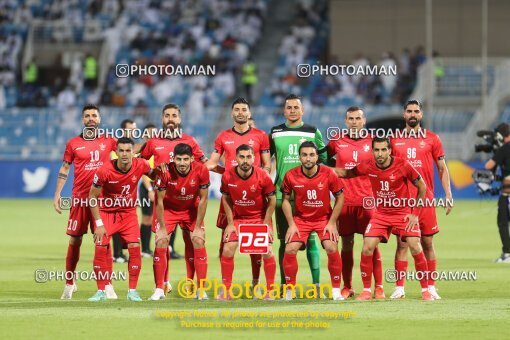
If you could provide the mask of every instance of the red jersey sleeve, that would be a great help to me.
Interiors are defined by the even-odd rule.
[[[73,162],[74,158],[74,154],[70,140],[66,145],[65,151],[64,154],[63,161],[68,163],[70,164]]]
[[[414,183],[421,178],[421,176],[415,168],[406,160],[404,163],[404,167],[403,165],[405,175],[407,179]]]
[[[116,151],[117,143],[117,139],[113,138],[108,139],[110,140],[110,150],[115,152]]]
[[[270,146],[269,137],[267,134],[263,133],[262,133],[261,137],[260,152],[263,153],[269,153],[270,151]]]
[[[330,141],[327,145],[327,153],[329,158],[336,156],[335,150],[335,146],[334,146],[333,142]]]
[[[99,188],[103,186],[105,181],[106,181],[106,173],[105,168],[104,166],[97,170],[97,171],[94,175],[93,182],[93,186],[97,188]]]
[[[205,189],[209,187],[210,185],[210,177],[208,169],[203,165],[201,164],[200,163],[201,169],[199,176],[199,188],[201,189]]]
[[[149,175],[152,169],[148,161],[144,159],[137,159],[141,161],[141,174]]]
[[[155,188],[156,190],[161,191],[166,190],[167,188],[168,178],[169,174],[170,173],[166,172],[158,175],[154,182]]]
[[[228,188],[228,177],[229,177],[227,173],[224,173],[222,177],[221,182],[220,191],[222,194],[229,195]]]
[[[149,139],[146,143],[144,147],[142,149],[140,155],[141,158],[146,159],[151,159],[149,158],[153,155],[152,144],[153,146],[152,139]]]
[[[343,186],[343,182],[338,178],[334,172],[335,171],[330,170],[329,173],[329,189],[331,193],[335,196],[341,195],[344,190]]]
[[[287,172],[282,183],[280,191],[285,194],[288,195],[290,195],[292,191],[292,187],[290,181],[290,172]]]
[[[269,175],[268,175],[264,173],[263,176],[264,176],[263,179],[262,183],[263,187],[263,194],[266,196],[270,196],[275,194],[276,193],[276,189]]]
[[[442,143],[439,137],[439,136],[436,135],[434,139],[433,148],[432,152],[435,161],[443,159],[445,155]]]
[[[223,142],[222,143],[223,137],[223,133],[220,133],[215,140],[214,145],[214,151],[220,155],[220,156],[224,153]]]

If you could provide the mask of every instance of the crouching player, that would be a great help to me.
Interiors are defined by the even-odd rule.
[[[335,172],[341,177],[368,176],[376,199],[385,203],[377,207],[365,231],[360,267],[364,290],[355,300],[372,300],[371,285],[371,279],[373,272],[373,252],[380,242],[386,243],[392,231],[397,232],[400,239],[408,244],[414,259],[416,272],[427,273],[427,262],[420,241],[421,234],[418,223],[419,208],[413,210],[404,200],[409,200],[410,196],[408,186],[410,182],[418,188],[416,202],[423,201],[426,191],[426,185],[420,175],[411,165],[408,161],[401,158],[391,156],[391,146],[388,138],[373,138],[372,143],[372,150],[374,158],[360,163],[355,167],[348,170],[335,167]],[[434,300],[428,289],[427,274],[420,280],[423,300]]]
[[[179,224],[185,237],[190,237],[193,245],[193,261],[197,278],[198,288],[201,288],[207,275],[207,254],[205,246],[205,231],[203,222],[207,207],[208,189],[210,183],[209,172],[203,163],[194,161],[192,148],[188,144],[180,143],[174,147],[174,161],[166,164],[166,171],[160,175],[156,181],[157,199],[156,207],[153,217],[153,230],[156,234],[156,246],[153,259],[153,266],[156,289],[149,300],[159,300],[165,297],[164,287],[166,274],[168,270],[168,243],[170,235]],[[202,294],[197,297],[201,300],[207,299],[207,295],[202,289],[196,290]],[[188,279],[193,281],[193,271],[190,278],[188,270]]]
[[[93,264],[98,290],[88,301],[101,301],[106,299],[105,287],[111,274],[112,259],[109,255],[109,246],[111,234],[119,233],[123,242],[127,243],[129,254],[128,268],[129,274],[129,290],[126,298],[131,301],[142,301],[136,289],[139,275],[141,268],[140,231],[137,213],[137,185],[143,174],[153,178],[156,172],[151,169],[149,164],[146,160],[134,158],[134,142],[128,138],[120,138],[117,142],[117,154],[118,158],[106,163],[96,172],[89,195],[92,215],[95,219],[96,227],[94,234],[95,250]],[[94,202],[102,193],[102,203],[98,207]]]
[[[330,273],[332,288],[332,300],[344,300],[340,290],[342,263],[338,248],[338,242],[339,236],[337,228],[337,219],[342,209],[344,198],[342,184],[331,168],[318,164],[318,148],[312,141],[304,141],[299,148],[299,155],[302,165],[294,168],[286,173],[281,189],[283,196],[282,208],[289,226],[285,238],[286,245],[283,266],[287,285],[295,285],[298,269],[297,254],[300,249],[305,247],[310,233],[315,231],[321,239],[321,243],[328,256],[328,269]],[[285,295],[286,300],[292,300],[293,290],[288,288]],[[289,200],[292,194],[294,195],[295,209],[294,214]],[[333,210],[330,203],[330,191],[335,197],[335,202]]]
[[[236,150],[237,165],[223,174],[221,184],[222,198],[227,219],[227,227],[223,230],[224,245],[221,260],[222,281],[225,286],[223,293],[217,296],[217,300],[231,300],[230,291],[234,268],[234,255],[238,246],[238,229],[240,224],[267,224],[270,229],[269,237],[271,245],[273,241],[272,230],[272,216],[276,206],[275,187],[266,171],[260,168],[253,166],[255,157],[253,147],[242,143]],[[275,295],[268,293],[273,290],[276,267],[275,259],[271,247],[269,252],[263,255],[263,266],[266,279],[267,293],[265,299],[270,299]]]

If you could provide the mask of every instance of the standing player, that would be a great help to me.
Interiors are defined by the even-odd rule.
[[[319,162],[327,163],[327,150],[319,130],[315,127],[304,123],[302,119],[304,112],[300,97],[291,94],[286,97],[284,104],[284,115],[286,119],[285,123],[272,128],[269,136],[271,149],[271,155],[275,156],[277,173],[275,181],[277,192],[276,220],[278,237],[280,241],[279,252],[279,259],[281,279],[281,283],[285,284],[285,277],[283,269],[283,259],[285,251],[285,237],[288,227],[287,221],[282,210],[282,194],[280,190],[283,179],[287,171],[299,165],[301,165],[298,152],[300,144],[306,141],[313,141],[319,149]],[[313,282],[319,289],[320,279],[320,252],[316,240],[315,233],[311,233],[307,245],[307,256],[312,276]]]
[[[342,239],[342,272],[344,283],[342,295],[345,299],[355,294],[352,284],[354,233],[363,235],[374,210],[363,208],[363,198],[373,196],[370,182],[367,177],[358,177],[343,180],[346,191],[344,204],[338,220],[339,234]],[[328,147],[328,155],[331,159],[335,159],[335,167],[351,169],[359,164],[372,158],[371,147],[372,137],[361,138],[366,121],[363,110],[358,107],[351,107],[346,110],[345,124],[349,131],[349,136],[342,136],[337,140],[330,140]],[[382,261],[379,248],[375,248],[373,260],[374,267],[375,299],[385,299],[382,281]]]
[[[417,187],[417,193],[416,202],[423,201],[426,191],[426,185],[418,172],[404,159],[391,156],[391,148],[389,139],[376,137],[372,141],[372,151],[375,158],[362,163],[351,169],[335,168],[335,172],[341,177],[351,178],[357,176],[368,176],[376,199],[382,200],[386,203],[377,207],[368,224],[364,234],[364,240],[360,267],[364,290],[355,300],[372,300],[371,281],[373,269],[373,253],[380,242],[387,243],[392,229],[397,233],[400,239],[408,244],[415,261],[416,271],[422,273],[423,277],[420,281],[423,300],[435,300],[428,290],[427,277],[423,274],[427,272],[427,262],[420,243],[420,230],[418,226],[418,217],[420,208],[411,209],[404,199],[409,200],[410,196],[408,187],[410,182]]]
[[[61,197],[61,192],[64,186],[72,164],[74,163],[74,178],[72,194],[72,199],[86,199],[88,195],[95,171],[110,159],[110,152],[115,150],[115,139],[97,136],[97,129],[101,120],[99,108],[93,105],[85,105],[82,110],[82,120],[84,127],[84,133],[71,139],[67,142],[62,165],[59,171],[54,197],[54,209],[61,215],[60,201]],[[70,237],[66,259],[66,272],[75,272],[80,255],[80,249],[83,235],[87,233],[89,225],[92,232],[95,228],[95,222],[88,207],[71,206],[67,229],[67,233]],[[71,299],[73,294],[78,289],[73,279],[68,279],[61,299]],[[117,298],[112,286],[108,284],[106,290],[107,298]],[[107,252],[111,258],[111,250],[108,244]]]
[[[204,163],[207,159],[197,142],[192,136],[182,133],[181,121],[181,111],[178,105],[171,103],[164,106],[162,113],[162,127],[163,131],[160,134],[159,138],[152,138],[148,140],[142,148],[140,156],[147,160],[154,156],[154,166],[158,166],[162,163],[169,163],[174,161],[174,149],[177,144],[182,143],[188,144],[192,148],[194,160]],[[193,263],[194,250],[192,242],[188,234],[183,234],[185,246],[185,256],[187,272],[187,277],[193,277],[195,271]],[[165,284],[165,292],[171,291],[171,286],[168,280],[168,274],[167,272]],[[166,257],[170,260],[170,254]]]
[[[156,246],[153,261],[153,266],[156,288],[149,300],[157,300],[164,299],[165,295],[164,289],[165,272],[168,272],[168,248],[169,234],[173,233],[178,225],[182,228],[183,235],[187,234],[186,238],[190,238],[193,244],[194,258],[194,265],[196,270],[198,287],[200,288],[207,274],[207,255],[205,245],[205,231],[203,222],[207,205],[209,181],[209,173],[206,167],[200,162],[194,162],[192,149],[188,144],[180,143],[174,147],[174,162],[166,164],[167,170],[156,180],[157,198],[156,208],[153,218],[153,230],[156,234]],[[199,296],[199,299],[207,299],[207,295]],[[193,280],[193,276],[187,278]]]
[[[131,139],[122,137],[117,142],[117,159],[106,163],[96,172],[89,195],[92,202],[102,194],[102,204],[99,206],[91,203],[90,209],[96,224],[94,235],[95,248],[94,261],[94,269],[98,290],[88,301],[101,301],[106,299],[105,288],[105,279],[111,275],[112,262],[111,257],[106,254],[111,235],[118,233],[123,241],[127,244],[129,255],[128,267],[129,277],[129,290],[126,298],[131,301],[142,301],[136,289],[141,266],[140,232],[136,207],[137,193],[137,185],[142,175],[153,176],[153,171],[146,160],[134,158],[134,143]]]
[[[224,173],[221,184],[222,199],[227,220],[227,225],[223,233],[225,243],[221,257],[221,268],[223,283],[226,288],[223,294],[218,294],[217,300],[230,300],[230,290],[234,268],[234,257],[238,244],[238,229],[240,224],[267,224],[270,229],[270,241],[272,245],[272,217],[276,204],[275,187],[266,171],[254,166],[255,154],[254,149],[245,143],[236,148],[236,161],[238,165],[231,168]],[[273,290],[276,263],[271,248],[268,253],[263,255],[267,290]],[[270,299],[272,295],[268,293],[265,299]]]
[[[440,138],[432,132],[421,128],[421,122],[423,115],[421,102],[415,100],[410,100],[404,106],[403,116],[406,123],[406,131],[409,135],[408,138],[392,138],[392,149],[395,156],[407,159],[423,178],[427,186],[426,198],[431,201],[434,197],[434,164],[436,165],[443,189],[446,195],[446,202],[452,202],[452,194],[450,184],[450,178],[444,156],[444,152]],[[437,267],[436,256],[433,243],[433,236],[439,232],[435,207],[425,207],[420,210],[419,223],[422,236],[421,242],[427,261],[429,272],[435,272]],[[404,242],[398,242],[395,258],[395,269],[397,273],[396,289],[391,296],[392,299],[405,298],[404,284],[408,263],[407,259],[408,245]],[[432,275],[429,275],[428,286],[430,292],[436,299],[440,299]],[[446,206],[446,216],[450,213],[452,206]],[[413,196],[416,190],[411,186],[410,192]]]
[[[344,300],[340,290],[342,263],[338,248],[338,239],[337,220],[343,205],[344,198],[342,194],[343,190],[341,182],[330,168],[323,165],[318,165],[318,148],[313,142],[307,141],[301,144],[298,151],[300,160],[302,165],[289,170],[286,174],[281,187],[283,195],[282,209],[289,226],[285,236],[286,245],[283,266],[287,285],[295,285],[298,270],[297,253],[309,240],[310,233],[316,231],[328,256],[328,269],[330,273],[332,286],[332,300]],[[286,300],[292,300],[293,291],[289,288],[286,293]],[[332,210],[330,202],[330,192],[335,196],[335,203]],[[291,194],[294,196],[295,211],[293,213],[290,201]]]
[[[244,98],[238,98],[233,102],[231,115],[235,126],[220,133],[215,140],[215,148],[206,166],[211,170],[215,169],[218,165],[221,157],[224,156],[225,172],[238,165],[236,155],[236,150],[240,145],[245,144],[253,148],[254,152],[253,166],[257,167],[261,167],[269,174],[271,170],[270,157],[270,149],[268,136],[261,130],[249,126],[249,118],[251,115],[249,104]],[[253,288],[259,281],[262,256],[258,254],[251,254],[252,276],[252,282]],[[217,221],[217,227],[221,229],[225,229],[227,225],[226,217],[222,200],[220,204],[220,208]],[[223,248],[223,235],[220,244],[220,258]]]

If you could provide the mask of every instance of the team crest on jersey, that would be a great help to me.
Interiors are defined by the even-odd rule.
[[[251,185],[253,186],[250,186],[250,190],[251,192],[255,192],[256,190],[256,189],[255,185]]]
[[[424,148],[426,145],[426,143],[422,140],[419,144],[420,148]]]
[[[254,143],[254,142],[251,138],[248,142],[248,145],[253,147]]]
[[[133,177],[131,179],[133,183],[136,183],[137,182],[137,178],[136,175],[133,175]]]
[[[100,146],[99,147],[101,151],[105,151],[106,145],[102,143],[98,145]]]
[[[363,151],[366,152],[368,152],[370,150],[370,146],[367,144],[366,143],[363,147]]]
[[[389,179],[393,181],[394,179],[395,181],[396,177],[393,173],[389,176]]]
[[[319,190],[322,190],[324,187],[324,185],[321,181],[317,186]]]
[[[190,182],[190,186],[193,187],[196,185],[196,182],[193,178]]]

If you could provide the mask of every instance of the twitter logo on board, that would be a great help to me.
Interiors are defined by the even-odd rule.
[[[40,191],[44,188],[48,181],[50,172],[49,168],[45,167],[37,167],[33,173],[27,169],[22,169],[22,177],[24,184],[24,189],[23,187],[24,192],[29,193],[36,193]]]

